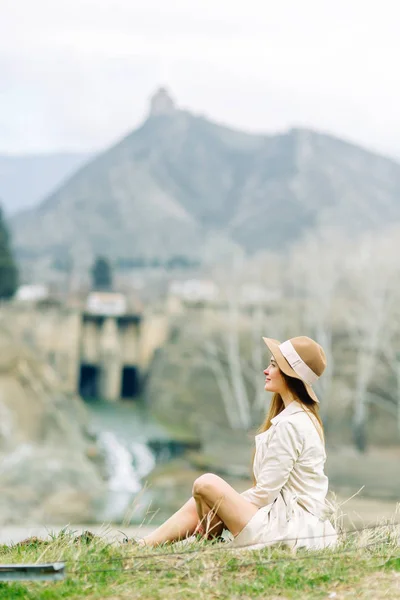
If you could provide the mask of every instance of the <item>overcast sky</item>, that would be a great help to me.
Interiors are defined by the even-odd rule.
[[[236,127],[252,131],[274,132],[295,125],[322,129],[385,153],[400,156],[400,84],[399,69],[400,47],[400,2],[395,0],[43,0],[0,0],[0,152],[17,153],[69,150],[94,150],[104,148],[138,125],[145,117],[149,98],[158,86],[166,85],[180,106]]]

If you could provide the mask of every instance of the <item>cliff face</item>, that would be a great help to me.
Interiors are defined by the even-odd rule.
[[[92,520],[95,503],[105,490],[105,486],[100,469],[91,458],[98,456],[95,441],[87,429],[86,412],[79,398],[64,394],[53,370],[39,359],[27,348],[16,341],[4,324],[0,324],[0,519],[2,523],[49,523]]]

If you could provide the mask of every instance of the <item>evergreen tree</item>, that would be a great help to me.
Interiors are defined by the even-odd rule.
[[[96,258],[96,259],[91,271],[92,277],[92,286],[94,290],[112,290],[112,271],[111,266],[109,262],[106,258],[100,256]]]
[[[0,205],[0,299],[10,299],[14,294],[18,284],[18,272],[16,264],[14,260],[10,246],[10,239],[8,229],[4,220],[2,209]]]

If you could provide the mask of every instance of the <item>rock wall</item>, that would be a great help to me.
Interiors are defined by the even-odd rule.
[[[2,322],[0,328],[0,523],[33,523],[80,522],[92,520],[96,504],[105,491],[106,485],[103,476],[95,439],[89,432],[85,407],[78,397],[65,391],[53,369],[13,336],[9,328]]]

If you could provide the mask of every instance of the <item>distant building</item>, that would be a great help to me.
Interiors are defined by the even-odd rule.
[[[176,281],[171,282],[169,289],[169,294],[187,302],[213,302],[218,298],[219,290],[215,283],[209,280],[189,279],[191,280]]]
[[[173,100],[170,96],[165,88],[161,87],[152,97],[150,101],[150,115],[152,116],[169,115],[173,114],[176,110],[175,104]]]
[[[280,298],[280,291],[276,289],[272,289],[264,287],[260,285],[254,284],[245,284],[240,287],[239,294],[239,300],[240,304],[247,306],[256,305],[264,305],[277,300]]]
[[[93,292],[89,294],[86,303],[86,311],[91,314],[106,316],[121,316],[127,314],[127,300],[125,295],[119,293],[105,292]]]
[[[35,284],[30,285],[23,285],[19,287],[15,295],[15,300],[19,302],[35,303],[49,298],[49,290],[47,286],[43,285]]]

